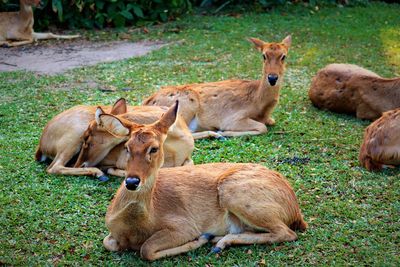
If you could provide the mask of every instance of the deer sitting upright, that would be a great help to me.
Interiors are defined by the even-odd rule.
[[[287,36],[281,43],[267,43],[255,38],[249,39],[262,54],[264,60],[261,80],[256,81],[246,80],[230,80],[215,82],[165,87],[151,96],[142,103],[146,105],[170,106],[178,99],[181,104],[181,108],[180,112],[185,119],[191,130],[195,139],[210,137],[253,135],[257,135],[267,132],[267,128],[265,124],[274,126],[275,122],[271,115],[279,99],[279,93],[283,80],[283,76],[285,68],[285,61],[291,42],[291,37]]]
[[[33,30],[34,20],[32,6],[37,6],[40,4],[40,0],[20,0],[20,11],[16,12],[0,12],[0,46],[5,46],[9,47],[23,45],[28,44],[40,39],[67,39],[78,38],[80,35],[57,35],[50,33],[35,33]]]
[[[387,79],[381,77],[375,73],[355,65],[347,64],[331,64],[318,71],[317,75],[313,78],[311,86],[309,90],[309,96],[312,102],[316,107],[342,113],[354,114],[361,119],[375,120],[381,116],[383,112],[400,107],[400,78]]]
[[[74,167],[88,167],[97,166],[107,167],[109,174],[120,176],[125,176],[125,172],[127,161],[127,154],[123,144],[128,138],[125,136],[116,136],[109,133],[102,125],[100,121],[100,115],[106,114],[102,108],[98,107],[96,111],[95,118],[90,124],[83,137],[84,141],[78,158]],[[178,116],[174,126],[169,129],[166,140],[164,144],[165,158],[163,167],[172,167],[193,164],[191,157],[194,147],[194,140],[183,118]],[[122,121],[125,121],[146,124],[150,124],[158,120],[166,111],[167,107],[145,106],[137,106],[133,111],[116,116]]]
[[[365,131],[363,143],[360,149],[359,160],[362,166],[371,171],[380,170],[386,166],[393,166],[400,165],[400,107],[398,109],[386,112],[377,120],[367,127]]]
[[[163,145],[169,127],[174,124],[177,114],[178,102],[165,113],[159,121],[149,125],[140,125],[130,122],[122,121],[112,115],[100,115],[100,120],[105,129],[117,136],[129,136],[125,145],[127,152],[128,160],[125,179],[118,190],[106,214],[106,224],[110,233],[102,242],[109,251],[119,251],[127,249],[140,250],[141,257],[148,260],[153,260],[186,252],[199,247],[211,240],[217,242],[213,252],[217,253],[229,245],[250,244],[267,244],[297,240],[297,235],[293,230],[304,230],[308,227],[300,211],[296,197],[290,185],[282,175],[257,164],[247,164],[225,163],[194,165],[161,169],[164,157]]]

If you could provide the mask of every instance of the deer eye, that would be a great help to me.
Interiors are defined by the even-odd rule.
[[[152,148],[151,149],[149,153],[152,154],[157,152],[158,150],[158,148],[154,147]]]
[[[124,148],[127,153],[129,153],[128,147],[126,145]]]
[[[281,61],[284,61],[286,57],[286,55],[284,55],[281,57]]]
[[[264,53],[263,56],[264,62],[267,58],[265,54]]]

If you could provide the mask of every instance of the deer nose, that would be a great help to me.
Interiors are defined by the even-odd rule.
[[[278,79],[278,75],[276,74],[268,74],[268,81],[272,87],[273,86],[276,84],[276,83]]]
[[[137,177],[129,177],[125,179],[125,185],[128,190],[136,190],[140,183],[140,179]]]

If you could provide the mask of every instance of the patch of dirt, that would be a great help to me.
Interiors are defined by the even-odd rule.
[[[120,60],[135,57],[142,56],[165,45],[165,43],[157,42],[123,42],[119,41],[111,42],[98,42],[81,41],[77,42],[62,42],[55,44],[49,44],[31,45],[19,47],[7,48],[0,48],[0,71],[7,71],[24,70],[36,72],[42,74],[54,75],[81,66],[94,65],[101,62],[106,62]]]

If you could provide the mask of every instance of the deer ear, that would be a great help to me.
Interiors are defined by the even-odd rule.
[[[123,124],[118,118],[112,115],[106,114],[101,114],[99,117],[100,123],[109,133],[117,137],[128,136],[130,131],[128,127]]]
[[[125,99],[123,98],[121,98],[117,100],[113,106],[110,113],[114,115],[116,115],[123,114],[127,112],[127,104]]]
[[[97,125],[100,125],[101,124],[100,119],[100,115],[105,114],[104,110],[99,106],[98,106],[95,113],[95,118]]]
[[[176,103],[168,109],[169,110],[165,113],[163,115],[158,122],[155,123],[155,127],[161,132],[165,134],[167,133],[169,128],[175,123],[177,116],[179,105],[179,101],[176,101]]]
[[[262,52],[263,51],[263,47],[265,43],[265,42],[259,39],[255,38],[249,38],[248,40],[253,43],[256,49]]]
[[[288,49],[291,45],[292,40],[291,35],[289,35],[283,39],[282,42]]]

